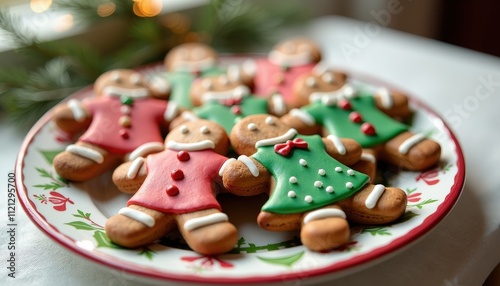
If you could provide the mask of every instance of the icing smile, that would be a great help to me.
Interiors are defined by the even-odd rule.
[[[299,53],[293,54],[286,54],[282,52],[275,50],[270,52],[269,56],[269,61],[277,65],[297,66],[302,65],[308,64],[312,62],[312,56],[310,52],[308,51],[304,51]]]
[[[248,95],[249,95],[250,91],[248,87],[241,85],[232,89],[224,91],[215,91],[205,92],[202,96],[202,101],[204,102],[218,100],[239,99],[240,99]]]
[[[296,135],[297,135],[297,131],[295,129],[291,128],[285,133],[284,134],[277,137],[266,139],[260,140],[255,143],[256,148],[264,146],[273,145],[280,143],[286,142],[286,141],[291,139],[292,138]]]
[[[209,140],[204,140],[199,142],[187,143],[177,142],[173,140],[169,140],[167,143],[167,148],[171,150],[182,151],[198,151],[208,149],[214,149],[215,145],[213,141]]]
[[[125,88],[113,86],[109,86],[105,88],[104,88],[103,92],[108,95],[111,96],[115,96],[119,97],[123,96],[125,97],[140,98],[148,97],[149,96],[149,92],[147,88]]]
[[[192,72],[197,71],[208,69],[216,64],[214,58],[204,58],[206,59],[196,60],[177,60],[176,65],[178,70],[183,70]]]
[[[345,84],[341,89],[329,92],[314,92],[310,94],[309,99],[310,102],[321,101],[325,104],[327,105],[331,105],[335,104],[336,101],[342,99],[347,99],[355,97],[356,93],[356,92],[352,86]]]

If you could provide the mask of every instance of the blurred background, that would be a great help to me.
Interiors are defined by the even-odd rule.
[[[492,0],[467,1],[463,0],[291,0],[284,1],[270,0],[96,0],[81,1],[60,0],[0,0],[0,119],[7,119],[27,130],[44,113],[56,103],[73,92],[93,82],[98,75],[107,70],[119,67],[133,67],[161,60],[172,47],[185,42],[202,41],[214,46],[219,52],[264,53],[288,31],[298,31],[312,19],[332,15],[348,17],[485,53],[500,57],[499,25],[495,13],[500,10],[500,1]]]

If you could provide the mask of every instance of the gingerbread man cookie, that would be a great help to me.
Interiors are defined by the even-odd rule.
[[[303,244],[308,248],[315,251],[324,251],[346,243],[350,235],[350,231],[348,221],[365,224],[384,224],[394,221],[404,213],[406,206],[406,194],[402,190],[368,183],[369,177],[348,167],[358,161],[361,154],[361,146],[351,139],[343,139],[333,136],[322,138],[318,135],[299,135],[297,131],[288,127],[279,118],[269,115],[253,115],[240,120],[233,129],[230,138],[233,147],[240,156],[236,159],[230,159],[221,170],[224,185],[228,191],[238,195],[247,196],[267,192],[270,198],[263,206],[257,220],[258,224],[265,229],[275,231],[287,231],[295,229],[301,229],[300,237]]]
[[[307,134],[319,132],[320,127],[327,134],[331,134],[344,138],[351,138],[358,142],[365,150],[365,164],[362,171],[373,175],[376,167],[376,158],[380,158],[389,163],[402,168],[412,170],[423,170],[436,164],[440,157],[441,150],[439,144],[432,140],[428,139],[422,134],[415,134],[409,131],[409,127],[393,118],[407,118],[411,113],[406,96],[402,93],[381,88],[374,93],[357,89],[352,85],[348,83],[341,85],[327,82],[333,75],[328,71],[320,75],[312,74],[304,75],[297,80],[295,87],[295,95],[305,100],[309,100],[309,104],[298,109],[294,109],[282,118],[287,125],[296,129],[301,133]]]
[[[128,202],[126,207],[121,209],[118,214],[110,218],[105,225],[106,234],[113,242],[126,247],[137,247],[151,243],[177,228],[188,244],[193,250],[206,255],[219,254],[231,250],[237,242],[237,230],[228,220],[216,199],[217,186],[222,186],[219,170],[228,158],[224,156],[230,147],[226,132],[218,124],[203,120],[184,123],[173,129],[167,136],[165,142],[166,147],[164,151],[150,155],[145,159],[141,157],[123,164],[113,172],[113,181],[121,191],[134,194]]]
[[[276,94],[272,96],[271,100],[255,96],[250,93],[250,89],[241,82],[236,80],[231,80],[227,75],[220,75],[216,76],[211,76],[195,81],[191,89],[191,94],[192,102],[196,107],[189,111],[184,111],[171,125],[176,126],[181,122],[187,120],[196,120],[199,118],[210,120],[219,123],[226,131],[229,134],[237,121],[246,116],[256,114],[272,114],[280,116],[287,112],[287,108],[283,99],[280,95]]]
[[[55,157],[53,163],[56,172],[64,178],[75,181],[84,181],[99,175],[123,161],[163,150],[163,137],[162,130],[166,130],[169,122],[177,116],[177,106],[163,99],[154,98],[168,95],[168,86],[147,82],[141,74],[132,70],[119,69],[106,72],[97,79],[94,86],[95,97],[88,98],[82,101],[73,99],[57,107],[54,112],[54,122],[63,131],[69,134],[74,135],[84,131],[75,144],[68,145],[66,150]]]

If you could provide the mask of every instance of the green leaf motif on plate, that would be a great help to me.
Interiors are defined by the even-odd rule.
[[[52,165],[54,157],[58,154],[65,150],[39,150],[39,151],[47,162]]]
[[[386,227],[376,227],[374,228],[366,228],[362,230],[362,233],[368,233],[372,235],[373,236],[380,235],[384,236],[385,235],[392,235],[387,229]]]
[[[85,222],[79,221],[73,221],[75,222],[65,223],[68,225],[72,226],[77,229],[80,230],[99,230],[102,228],[96,227],[94,226]]]
[[[105,247],[109,248],[122,249],[122,247],[112,242],[107,236],[105,232],[101,230],[96,230],[98,231],[95,231],[93,236],[94,238],[97,242],[97,247]],[[152,259],[148,257],[150,260]],[[142,253],[143,252],[139,253],[142,254]]]
[[[256,257],[262,261],[267,263],[280,265],[290,267],[302,258],[302,257],[305,252],[301,250],[301,252],[288,256],[281,257],[275,258],[270,258],[258,256]]]
[[[411,205],[406,206],[409,207],[417,207],[418,209],[422,209],[424,205],[433,203],[439,201],[435,199],[429,199],[427,200],[426,200],[417,204]]]

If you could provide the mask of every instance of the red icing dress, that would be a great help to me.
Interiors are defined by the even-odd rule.
[[[254,93],[260,96],[268,96],[277,92],[281,94],[286,103],[293,104],[295,100],[292,93],[292,88],[295,81],[300,75],[310,72],[316,65],[316,63],[307,64],[287,67],[278,65],[271,62],[267,59],[258,59],[256,62],[256,73],[254,79],[255,89]]]
[[[163,143],[163,139],[160,126],[164,120],[164,114],[167,107],[167,101],[153,98],[138,98],[123,100],[121,98],[112,96],[103,96],[82,101],[82,104],[88,109],[92,116],[92,120],[91,124],[85,133],[80,137],[79,141],[88,143],[102,148],[110,152],[118,154],[125,154],[131,152],[144,143],[153,142],[158,142]],[[128,117],[128,122],[124,120],[124,117]]]
[[[218,154],[211,149],[196,151],[177,151],[166,149],[164,151],[148,156],[146,161],[148,174],[143,184],[133,197],[129,200],[127,205],[139,205],[165,213],[172,213],[179,214],[192,212],[212,208],[222,210],[215,197],[214,181],[219,175],[219,171],[227,157]]]

